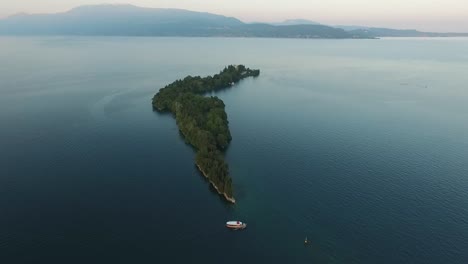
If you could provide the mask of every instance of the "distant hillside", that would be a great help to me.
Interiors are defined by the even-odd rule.
[[[0,19],[0,34],[7,35],[91,35],[114,36],[202,36],[258,37],[301,38],[367,38],[367,35],[356,32],[349,33],[342,29],[321,25],[288,25],[276,26],[265,24],[246,24],[235,18],[207,13],[190,11],[178,9],[167,9],[143,8],[130,5],[99,5],[95,6],[84,6],[76,8],[64,13],[35,15],[21,14],[4,19]]]
[[[344,30],[322,25],[302,25],[280,26],[275,26],[268,24],[257,23],[255,24],[245,24],[239,27],[232,28],[224,33],[228,36],[262,37],[281,38],[336,38],[340,39],[349,38],[367,38],[366,36],[344,31]]]
[[[76,8],[64,13],[41,15],[16,15],[0,21],[0,34],[49,35],[132,35],[158,35],[162,36],[171,35],[210,35],[214,31],[224,28],[238,26],[244,24],[237,19],[206,13],[202,13],[176,9],[153,9],[141,8],[129,5],[102,5],[98,6],[85,6]]]
[[[370,27],[358,26],[335,26],[335,27],[343,29],[350,33],[372,37],[449,37],[464,36],[468,36],[468,33],[445,33],[427,32],[423,32],[412,29],[406,30],[399,29],[381,28]]]

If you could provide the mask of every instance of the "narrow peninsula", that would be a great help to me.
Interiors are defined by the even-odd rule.
[[[196,150],[196,155],[195,162],[198,168],[201,172],[211,183],[218,193],[224,196],[227,201],[235,203],[233,192],[232,180],[229,174],[228,164],[225,162],[223,152],[228,146],[232,139],[228,125],[224,102],[216,96],[205,97],[204,94],[231,87],[241,80],[248,77],[256,77],[260,75],[260,70],[252,70],[242,65],[231,65],[224,68],[220,73],[213,76],[208,76],[203,78],[199,76],[194,77],[188,76],[181,80],[177,80],[161,89],[152,99],[153,108],[160,112],[170,112],[175,115],[176,122],[187,143],[191,144]]]

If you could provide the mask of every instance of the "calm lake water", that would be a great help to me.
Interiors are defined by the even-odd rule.
[[[468,39],[305,40],[194,38],[117,38],[57,37],[11,38],[1,37],[0,42],[0,259],[5,263],[207,263],[468,263]],[[231,207],[216,195],[194,166],[194,151],[181,139],[173,117],[152,112],[151,98],[162,86],[187,75],[211,75],[229,64],[242,64],[262,70],[260,78],[245,80],[235,87],[217,94],[226,104],[233,140],[226,154],[234,181],[237,204]],[[248,222],[248,228],[240,232],[227,230],[223,223],[234,218]],[[302,243],[306,235],[312,243],[308,247]]]

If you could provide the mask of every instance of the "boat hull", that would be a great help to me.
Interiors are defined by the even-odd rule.
[[[228,228],[237,230],[238,229],[242,229],[246,228],[247,224],[243,223],[239,221],[231,221],[226,223],[226,227]]]

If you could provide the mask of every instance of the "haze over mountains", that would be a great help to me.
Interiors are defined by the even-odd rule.
[[[290,25],[321,25],[320,23],[313,21],[305,19],[289,19],[284,21],[275,23],[270,23],[270,24],[279,26]]]
[[[177,36],[200,37],[262,37],[285,38],[372,38],[388,36],[402,36],[406,37],[417,36],[468,36],[468,34],[448,33],[427,33],[414,30],[399,30],[379,28],[338,26],[334,27],[320,24],[312,21],[300,19],[287,20],[280,23],[245,23],[235,18],[203,12],[197,12],[179,9],[142,8],[131,5],[95,5],[77,7],[67,12],[54,14],[19,14],[0,20],[0,34],[5,35],[87,35],[94,36],[98,35],[107,36]]]

